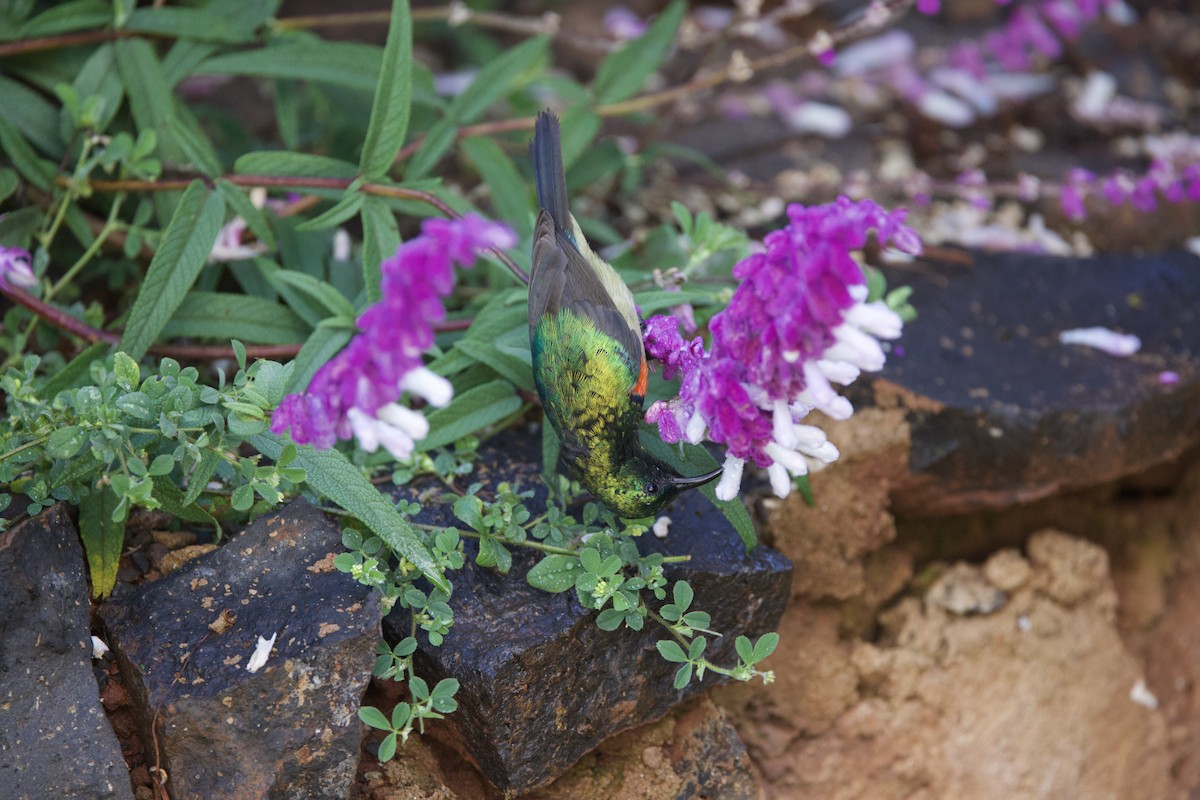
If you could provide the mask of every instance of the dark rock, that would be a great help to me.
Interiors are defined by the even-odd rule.
[[[101,610],[146,742],[157,714],[157,741],[174,800],[190,798],[334,798],[347,796],[353,782],[361,731],[356,709],[370,676],[379,629],[378,595],[333,569],[327,554],[341,550],[339,528],[302,500],[259,520],[214,553],[197,559],[164,579],[116,594]],[[269,661],[255,674],[245,669],[260,636],[268,638],[278,634]],[[232,626],[218,634],[208,627],[228,610],[236,618]]]
[[[78,535],[61,503],[0,536],[0,656],[0,794],[7,798],[132,798],[129,777],[117,740],[102,710],[97,682],[92,673],[89,593]]]
[[[920,314],[897,343],[904,349],[867,388],[877,405],[905,407],[912,432],[909,480],[892,492],[893,511],[909,517],[946,515],[1031,501],[1058,492],[1118,479],[1170,460],[1200,441],[1200,274],[1194,254],[1179,252],[1142,256],[1118,255],[1079,259],[1020,254],[972,253],[973,265],[933,263],[921,271],[892,272],[890,282],[913,286],[912,302]],[[1060,331],[1097,325],[1140,336],[1143,348],[1131,358],[1118,358],[1091,348],[1059,343]],[[1179,374],[1178,384],[1162,384],[1158,376],[1167,370]]]
[[[711,674],[680,692],[672,688],[677,665],[662,660],[654,644],[668,635],[650,620],[643,631],[604,632],[594,625],[595,614],[579,605],[573,590],[552,596],[527,584],[524,573],[539,559],[530,551],[515,547],[513,569],[506,575],[475,566],[468,542],[468,567],[453,577],[455,625],[440,647],[421,646],[415,659],[418,673],[431,683],[449,676],[460,680],[459,710],[448,718],[467,753],[490,782],[510,797],[551,781],[611,734],[661,717],[675,705],[715,684]],[[739,633],[754,637],[774,629],[789,595],[791,564],[779,552],[761,546],[748,555],[731,525],[699,492],[688,492],[666,511],[673,521],[666,540],[649,534],[638,544],[642,551],[691,556],[691,562],[669,566],[669,579],[687,579],[696,593],[692,609],[710,612],[713,628],[724,635],[711,641],[706,655],[717,664],[736,664],[734,641]],[[545,506],[535,457],[510,440],[481,451],[479,462],[492,466],[471,476],[489,487],[505,479],[539,491],[528,504],[535,516]],[[408,616],[398,611],[384,619],[385,634],[393,641],[409,634]],[[447,504],[427,507],[422,517],[433,524],[452,524]]]

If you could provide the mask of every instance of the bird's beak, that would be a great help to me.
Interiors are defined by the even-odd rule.
[[[705,484],[720,476],[723,470],[720,467],[712,472],[693,477],[685,477],[681,476],[672,478],[671,483],[680,490],[684,490],[697,487]]]

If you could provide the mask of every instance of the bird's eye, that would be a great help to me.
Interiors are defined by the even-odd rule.
[[[654,482],[645,483],[644,490],[647,494],[653,495],[657,493],[659,489],[658,485]]]

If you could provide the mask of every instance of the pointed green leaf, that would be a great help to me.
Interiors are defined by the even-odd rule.
[[[361,214],[363,229],[363,245],[362,264],[364,284],[366,288],[368,303],[374,303],[381,299],[381,263],[395,254],[401,243],[395,214],[382,198],[374,196],[367,196],[361,208]]]
[[[357,191],[350,191],[337,202],[333,206],[314,218],[305,221],[296,226],[295,230],[302,232],[314,231],[337,226],[359,213],[366,196]]]
[[[288,151],[259,151],[245,154],[237,159],[234,165],[234,171],[239,174],[254,175],[287,175],[299,177],[322,177],[348,179],[352,178],[358,173],[355,164],[329,157]],[[337,189],[339,197],[343,190]]]
[[[236,215],[242,217],[246,222],[248,227],[262,243],[272,250],[275,248],[275,238],[267,219],[262,210],[254,206],[246,190],[222,179],[218,179],[214,184],[229,206]]]
[[[377,46],[355,43],[314,40],[313,41],[289,42],[257,49],[225,53],[209,59],[195,69],[195,74],[229,74],[314,81],[369,92],[375,91],[384,51]]]
[[[110,490],[106,488],[89,495],[81,501],[79,522],[81,540],[83,544],[91,576],[93,597],[103,597],[109,595],[115,585],[116,575],[124,541],[125,519],[122,514],[116,522],[112,517],[120,504],[120,499]]]
[[[438,588],[449,591],[450,585],[409,521],[397,511],[391,500],[381,493],[346,456],[336,449],[318,450],[307,445],[297,448],[297,455],[291,466],[307,470],[307,484],[360,520],[396,554],[405,558]],[[272,434],[259,434],[251,437],[251,445],[269,458],[278,459],[287,440]]]
[[[143,356],[180,305],[205,264],[220,229],[224,215],[224,202],[218,193],[209,193],[200,181],[194,181],[184,192],[146,275],[132,309],[119,347],[137,361]]]
[[[426,414],[430,427],[430,434],[416,445],[423,451],[453,443],[464,436],[475,433],[513,414],[521,405],[521,400],[515,393],[513,386],[506,381],[498,380],[477,387],[455,397],[450,406]]]
[[[437,121],[427,132],[421,145],[405,166],[404,176],[407,181],[417,180],[425,176],[438,162],[454,142],[457,131],[455,120],[448,116]]]
[[[278,303],[247,295],[228,293],[192,291],[180,306],[163,329],[163,336],[182,336],[212,338],[227,343],[231,338],[259,344],[287,344],[304,341],[312,330],[294,311]]]
[[[532,218],[530,214],[530,198],[527,183],[517,170],[513,162],[494,140],[486,137],[470,137],[461,143],[462,150],[482,177],[490,192],[495,218],[505,220],[512,224],[522,239],[532,231]]]
[[[449,115],[457,124],[471,123],[497,100],[509,92],[518,78],[546,54],[550,40],[549,36],[540,36],[528,40],[502,53],[481,68],[469,86],[452,100]]]
[[[606,58],[599,68],[593,87],[597,100],[601,103],[612,103],[629,98],[640,90],[648,78],[661,64],[670,50],[687,4],[681,0],[674,0],[654,21],[643,36],[629,42]]]
[[[16,128],[0,115],[0,150],[12,163],[18,173],[35,186],[45,191],[49,191],[54,181],[57,170],[54,164],[41,158]]]
[[[360,163],[360,171],[368,181],[384,176],[391,167],[407,133],[412,87],[412,23],[407,0],[394,0],[388,33]]]

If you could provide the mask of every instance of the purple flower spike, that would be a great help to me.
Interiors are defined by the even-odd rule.
[[[712,345],[706,353],[701,339],[683,340],[675,317],[657,316],[646,322],[645,342],[648,354],[663,363],[665,378],[681,377],[678,397],[653,404],[645,415],[666,442],[710,440],[727,446],[725,473],[717,489],[718,496],[728,500],[737,494],[743,466],[748,460],[768,469],[774,491],[782,497],[790,490],[792,477],[837,459],[838,452],[819,429],[797,423],[814,408],[836,418],[847,418],[853,409],[830,385],[853,382],[861,370],[878,370],[885,356],[877,338],[897,338],[903,325],[897,315],[880,302],[866,303],[865,277],[850,253],[862,248],[872,230],[880,241],[913,254],[921,252],[920,239],[904,223],[905,211],[886,212],[870,200],[853,202],[844,197],[832,204],[812,207],[788,206],[789,224],[764,238],[765,251],[753,254],[734,266],[733,275],[741,281],[727,308],[711,319]]]
[[[474,263],[478,250],[507,248],[516,243],[516,235],[504,225],[471,215],[455,220],[427,219],[420,235],[400,246],[395,255],[381,262],[381,299],[358,318],[360,332],[351,343],[317,372],[305,393],[286,396],[272,417],[271,431],[279,435],[290,428],[292,441],[327,449],[338,439],[357,438],[363,448],[373,452],[381,444],[398,459],[409,457],[417,439],[425,437],[429,426],[422,415],[396,402],[406,390],[435,406],[445,406],[453,396],[449,381],[423,367],[422,355],[434,342],[433,324],[446,318],[442,298],[453,290],[455,265],[469,267]]]

